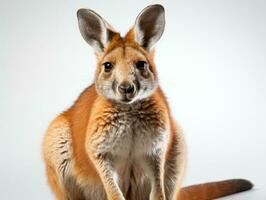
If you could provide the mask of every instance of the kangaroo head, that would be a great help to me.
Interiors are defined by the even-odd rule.
[[[152,5],[145,8],[138,16],[134,25],[124,37],[121,37],[119,33],[114,30],[106,21],[93,11],[88,9],[79,9],[77,13],[80,31],[86,42],[94,48],[97,59],[97,66],[95,78],[95,84],[97,92],[101,95],[109,99],[122,103],[126,103],[128,104],[138,100],[146,98],[152,94],[158,86],[158,80],[155,65],[153,59],[153,52],[152,48],[154,45],[160,38],[164,30],[165,21],[164,12],[164,8],[160,5]]]

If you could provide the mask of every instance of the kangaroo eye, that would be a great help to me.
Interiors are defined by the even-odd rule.
[[[113,66],[111,62],[106,62],[104,63],[103,64],[105,73],[106,72],[110,72],[112,70]]]
[[[136,68],[140,70],[144,70],[146,68],[147,64],[147,62],[145,61],[139,61],[137,62],[136,63]]]

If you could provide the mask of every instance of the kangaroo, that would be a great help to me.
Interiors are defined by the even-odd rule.
[[[123,37],[108,24],[101,16],[89,9],[79,9],[77,13],[79,27],[81,34],[86,42],[95,49],[97,61],[97,66],[94,83],[83,91],[74,104],[67,110],[54,119],[48,128],[44,138],[43,151],[49,185],[58,200],[181,200],[208,200],[251,189],[253,185],[246,179],[234,179],[197,185],[181,188],[186,166],[186,147],[181,127],[174,120],[163,92],[159,86],[154,57],[154,45],[160,38],[164,30],[165,24],[164,8],[160,5],[152,5],[147,7],[138,15],[133,28]]]

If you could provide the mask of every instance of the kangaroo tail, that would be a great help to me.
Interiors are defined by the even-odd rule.
[[[182,188],[181,189],[178,198],[178,200],[210,200],[221,197],[248,190],[252,188],[253,184],[249,181],[244,179],[229,179],[231,180],[227,180],[215,182],[211,182],[202,184],[194,185]]]

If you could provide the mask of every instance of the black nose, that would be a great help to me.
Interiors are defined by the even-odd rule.
[[[121,94],[130,94],[134,93],[135,88],[133,87],[135,86],[127,82],[124,82],[120,84],[118,88],[118,89]]]

